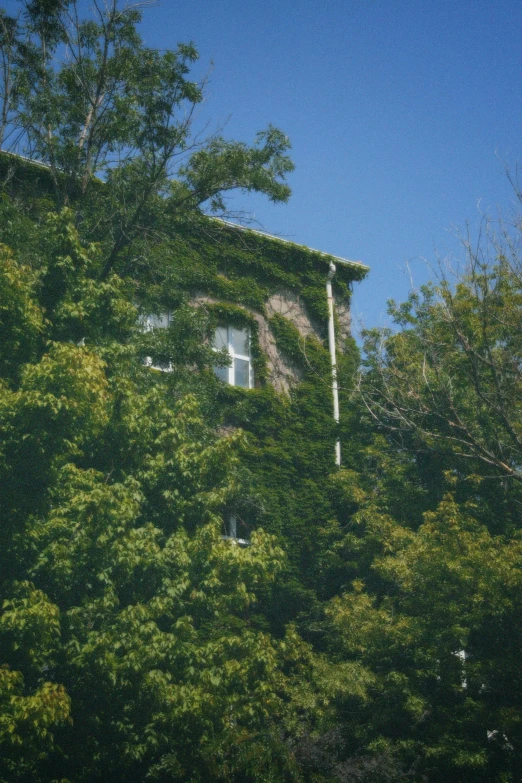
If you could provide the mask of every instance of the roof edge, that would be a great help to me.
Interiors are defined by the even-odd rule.
[[[225,219],[214,216],[206,216],[211,218],[210,219],[218,221],[233,229],[252,233],[271,240],[303,248],[326,258],[333,259],[344,266],[360,270],[366,272],[370,270],[369,266],[364,264],[360,261],[349,260],[339,256],[307,246],[297,242],[279,237],[268,232],[241,225]],[[50,170],[50,165],[27,157],[20,154],[0,149],[0,153],[20,159],[22,161],[43,169]]]
[[[362,271],[369,271],[370,267],[360,261],[350,260],[344,258],[333,254],[310,247],[306,245],[271,234],[268,232],[240,225],[231,221],[213,216],[209,216],[214,220],[218,221],[233,229],[246,232],[252,233],[268,239],[286,244],[304,248],[310,251],[326,258],[332,259],[344,266],[358,269]]]

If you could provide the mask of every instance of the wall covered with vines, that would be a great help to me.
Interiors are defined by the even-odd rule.
[[[314,605],[337,589],[321,563],[321,538],[335,536],[340,527],[331,477],[335,474],[334,444],[340,430],[333,422],[330,359],[327,343],[327,304],[325,284],[331,258],[310,249],[247,231],[234,230],[213,221],[198,233],[184,227],[173,239],[170,248],[170,268],[160,289],[149,286],[148,296],[154,291],[165,305],[177,298],[181,286],[189,297],[199,297],[210,318],[211,327],[219,323],[250,327],[256,388],[249,390],[229,386],[210,376],[198,387],[209,415],[217,426],[240,428],[247,432],[248,443],[241,460],[250,492],[234,507],[243,535],[260,526],[279,536],[288,555],[288,567],[263,610],[278,626],[302,614],[309,617]],[[265,322],[284,361],[295,370],[298,381],[290,385],[287,393],[278,393],[272,384],[260,333],[260,318]],[[359,354],[352,338],[339,344],[338,368],[341,393],[341,427],[344,431],[350,415],[349,393]],[[305,334],[288,318],[274,312],[268,305],[274,294],[282,291],[297,298],[313,324],[314,332]],[[336,302],[349,302],[352,283],[365,275],[365,267],[345,267],[338,263],[334,289]],[[349,449],[343,449],[349,464]]]
[[[321,560],[322,541],[336,536],[341,522],[335,500],[334,444],[339,432],[346,433],[350,415],[349,393],[358,355],[353,339],[341,340],[338,367],[341,390],[341,426],[336,428],[332,415],[331,372],[327,340],[327,305],[325,284],[331,257],[305,247],[203,217],[178,219],[165,214],[150,233],[132,244],[117,273],[129,281],[129,293],[144,314],[171,311],[175,316],[170,335],[164,336],[162,361],[169,363],[173,344],[189,346],[172,374],[150,371],[150,382],[164,385],[166,394],[176,397],[186,390],[195,394],[208,421],[220,429],[242,428],[247,438],[241,461],[241,485],[249,489],[239,494],[233,511],[245,536],[254,528],[262,527],[278,536],[287,554],[287,568],[261,612],[281,626],[289,619],[313,612],[314,604],[339,589]],[[0,157],[0,173],[4,182],[2,201],[3,242],[25,255],[38,256],[37,227],[51,207],[46,195],[50,187],[45,169],[22,163],[13,175],[10,159]],[[208,341],[217,324],[249,326],[256,388],[248,390],[226,385],[216,378],[210,368]],[[271,385],[270,365],[260,328],[268,330],[284,362],[293,370],[295,381],[281,394]],[[364,266],[338,264],[333,286],[337,303],[349,304],[352,283],[362,278],[367,270]],[[269,304],[274,296],[293,297],[314,328],[305,332]],[[350,467],[350,444],[343,443],[344,462]],[[206,342],[207,358],[199,359]],[[150,355],[150,347],[144,347],[144,355]]]

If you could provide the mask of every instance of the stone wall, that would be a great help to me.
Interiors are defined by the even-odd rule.
[[[260,348],[266,358],[270,384],[279,392],[288,393],[291,386],[301,380],[302,372],[292,361],[278,350],[275,338],[269,325],[269,318],[277,314],[289,320],[298,330],[302,336],[303,342],[303,353],[306,353],[306,339],[313,336],[321,341],[321,331],[309,316],[304,305],[300,299],[299,295],[289,289],[280,289],[271,295],[265,305],[266,317],[248,307],[242,308],[252,316],[258,324],[259,342]],[[341,347],[345,339],[350,336],[350,312],[348,303],[339,301],[336,305],[336,311],[338,326],[337,340]],[[198,292],[192,299],[195,304],[218,304],[222,301]]]

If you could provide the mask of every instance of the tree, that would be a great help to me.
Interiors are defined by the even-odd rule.
[[[367,702],[358,705],[350,698],[340,706],[339,719],[352,754],[389,753],[402,771],[398,780],[517,781],[521,771],[520,722],[521,686],[519,664],[521,638],[520,613],[521,558],[520,537],[493,536],[476,518],[473,504],[456,503],[454,493],[449,491],[435,510],[426,513],[419,529],[411,530],[379,511],[377,502],[368,495],[353,518],[363,553],[372,552],[368,569],[329,604],[327,612],[332,655],[359,662],[375,676]],[[343,546],[354,556],[357,544],[348,536]]]
[[[351,519],[329,557],[346,579],[343,592],[330,601],[325,625],[332,655],[359,662],[375,676],[369,700],[356,706],[350,698],[338,709],[347,757],[359,754],[389,754],[399,767],[398,780],[439,781],[517,781],[522,771],[519,718],[522,693],[519,663],[521,640],[520,611],[521,552],[520,529],[521,346],[520,341],[521,285],[519,246],[520,221],[516,219],[482,235],[476,247],[466,240],[467,265],[453,283],[447,275],[410,296],[406,304],[389,306],[399,330],[373,330],[366,333],[366,356],[358,379],[366,443],[359,449],[359,470],[341,470],[336,482],[341,501],[351,510]]]
[[[259,530],[246,550],[221,538],[223,514],[235,497],[249,492],[239,467],[242,433],[219,437],[206,425],[194,397],[168,395],[161,374],[142,365],[144,337],[137,326],[137,310],[123,281],[116,274],[101,282],[90,275],[99,251],[81,243],[67,210],[39,225],[38,264],[25,268],[5,246],[1,255],[0,359],[3,375],[0,388],[1,596],[0,631],[1,781],[99,780],[262,781],[296,780],[299,774],[287,739],[326,714],[335,692],[361,691],[357,665],[329,667],[290,626],[277,638],[255,610],[259,593],[267,592],[284,563],[284,554],[273,537]],[[76,344],[69,337],[87,334],[87,345]],[[25,257],[32,254],[30,235]]]
[[[260,134],[252,147],[214,135],[202,142],[191,124],[204,87],[188,80],[196,52],[191,44],[163,54],[144,47],[137,32],[141,7],[121,8],[116,1],[95,6],[95,19],[80,19],[80,3],[54,0],[45,3],[23,2],[19,19],[2,14],[4,147],[45,165],[28,166],[17,155],[3,155],[2,246],[0,330],[0,425],[3,437],[0,452],[0,630],[2,719],[0,777],[4,781],[98,780],[291,781],[301,776],[290,739],[328,720],[335,696],[350,691],[362,698],[366,682],[358,665],[330,664],[284,622],[274,630],[261,610],[287,560],[275,538],[257,530],[247,550],[221,539],[227,510],[251,495],[251,477],[239,465],[243,435],[219,436],[204,420],[199,403],[184,392],[217,384],[211,373],[194,374],[194,369],[208,369],[215,357],[208,343],[213,321],[203,309],[190,308],[166,259],[177,251],[172,240],[182,226],[204,226],[203,211],[223,212],[227,190],[262,191],[277,202],[288,199],[289,140],[273,127]],[[143,332],[139,318],[164,304],[174,311],[172,326],[162,334]],[[173,367],[168,375],[144,367],[144,357]],[[209,410],[209,395],[199,397]]]
[[[174,50],[159,52],[143,45],[137,29],[145,2],[122,7],[118,0],[94,4],[92,18],[83,18],[78,0],[53,0],[45,3],[21,0],[18,18],[0,14],[2,128],[0,134],[6,148],[48,165],[52,177],[56,207],[74,203],[83,235],[105,242],[105,255],[98,272],[105,278],[137,235],[156,235],[161,225],[151,217],[162,211],[171,223],[179,215],[198,214],[202,207],[223,213],[225,192],[235,189],[265,193],[272,201],[286,201],[291,193],[284,179],[294,167],[287,154],[290,142],[283,133],[272,127],[258,134],[253,146],[227,140],[217,133],[204,140],[194,128],[194,111],[203,99],[204,84],[189,80],[190,69],[198,57],[194,44],[181,44]]]
[[[361,389],[368,408],[375,420],[397,439],[412,438],[420,448],[443,455],[464,474],[477,471],[498,485],[521,483],[522,420],[519,402],[522,385],[521,363],[522,345],[520,338],[522,291],[522,264],[518,251],[518,234],[503,228],[501,238],[487,231],[480,245],[474,249],[470,240],[466,240],[467,266],[453,286],[450,278],[442,274],[439,284],[425,286],[420,293],[413,293],[407,302],[399,307],[392,303],[390,311],[401,331],[394,335],[390,331],[366,333],[367,370],[361,378]]]

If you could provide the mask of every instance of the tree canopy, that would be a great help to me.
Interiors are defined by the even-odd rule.
[[[215,135],[200,141],[191,124],[204,87],[189,80],[196,52],[191,44],[161,54],[144,46],[137,31],[142,7],[94,3],[94,17],[84,18],[74,0],[25,1],[17,18],[0,14],[3,145],[45,165],[28,165],[18,156],[3,153],[0,210],[0,777],[1,783],[142,783],[147,780],[187,783],[516,783],[522,779],[521,717],[522,565],[520,462],[521,306],[520,220],[483,235],[453,279],[445,276],[391,308],[395,329],[367,332],[361,365],[351,342],[339,359],[343,419],[338,430],[330,421],[328,352],[317,338],[303,342],[297,328],[280,315],[270,319],[274,340],[302,373],[286,398],[267,386],[248,391],[226,387],[213,376],[210,338],[218,317],[254,324],[270,286],[299,283],[303,300],[318,324],[324,316],[323,279],[302,250],[278,260],[244,252],[245,235],[228,237],[228,276],[210,258],[223,252],[204,210],[223,211],[228,190],[258,191],[277,201],[288,198],[288,140],[270,127],[250,146]],[[224,538],[226,516],[239,509],[251,515],[250,547]],[[218,304],[193,308],[181,278],[195,288],[212,275]],[[170,310],[170,328],[144,332],[143,315]],[[335,469],[332,445],[341,434],[345,464]]]
[[[1,281],[4,296],[0,321],[3,371],[0,416],[3,437],[0,455],[2,612],[0,619],[2,780],[144,780],[146,776],[168,780],[286,779],[291,758],[282,739],[309,713],[322,713],[324,664],[290,625],[280,637],[275,637],[254,610],[260,592],[268,590],[284,564],[284,553],[273,537],[258,530],[247,549],[222,539],[224,508],[240,492],[245,492],[238,461],[243,446],[241,433],[218,437],[204,422],[195,397],[169,398],[153,378],[159,374],[143,365],[136,309],[117,276],[96,283],[89,276],[92,249],[82,247],[67,212],[50,218],[42,234],[49,253],[38,272],[19,265],[10,251],[3,246]],[[68,340],[78,322],[92,325],[87,347]],[[341,683],[326,688],[360,688],[349,666]]]
[[[291,193],[285,177],[294,169],[288,154],[289,139],[272,125],[258,134],[253,145],[227,140],[219,131],[208,136],[195,123],[195,110],[203,99],[205,84],[190,79],[190,71],[199,56],[192,42],[162,53],[144,45],[137,29],[147,2],[124,5],[117,0],[93,4],[92,14],[86,16],[78,0],[58,0],[44,3],[20,0],[20,15],[13,17],[0,10],[0,102],[0,140],[3,148],[45,164],[50,170],[56,207],[73,204],[81,213],[81,234],[108,244],[100,274],[106,276],[136,237],[160,231],[159,211],[171,221],[178,215],[197,214],[202,208],[220,214],[226,212],[225,199],[227,191],[260,192],[277,202],[286,201]]]

